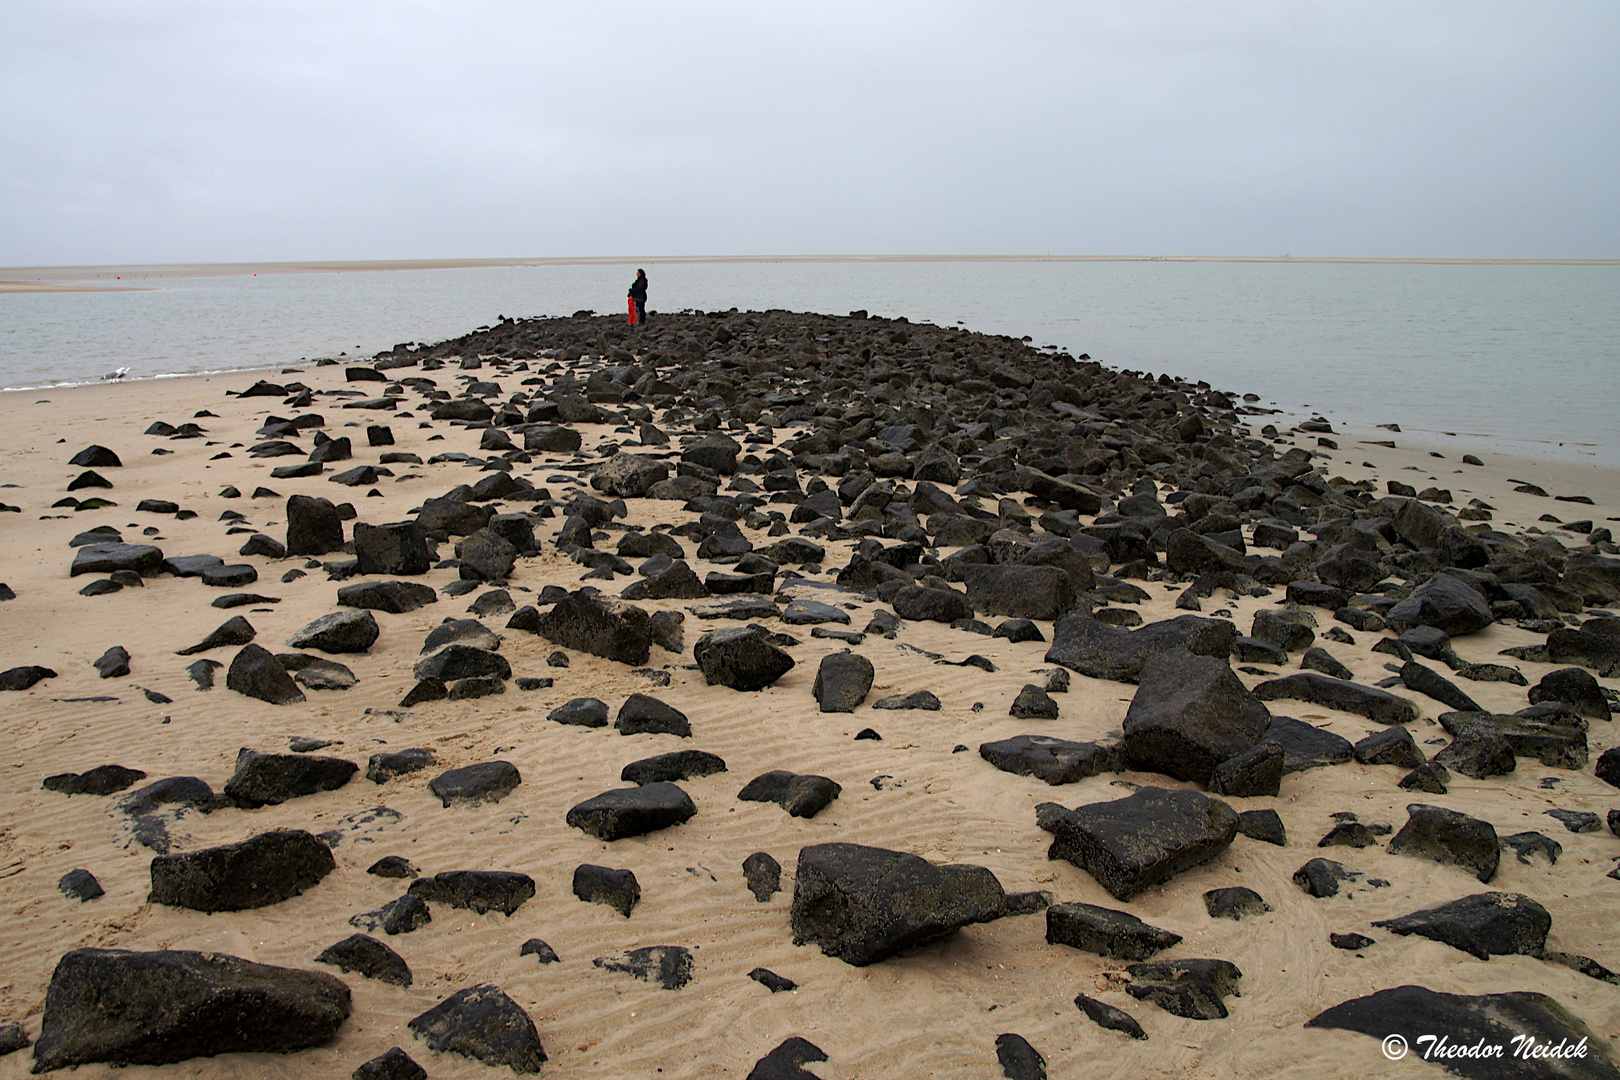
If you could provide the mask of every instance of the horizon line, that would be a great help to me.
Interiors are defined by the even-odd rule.
[[[356,260],[266,260],[262,261],[138,263],[0,267],[0,285],[96,280],[129,276],[133,278],[215,277],[254,274],[373,272],[403,270],[561,266],[601,266],[635,264],[672,265],[867,263],[1067,263],[1142,262],[1384,265],[1620,266],[1620,258],[1522,258],[1283,255],[965,254],[842,254],[826,255],[780,254],[776,255],[640,255]]]

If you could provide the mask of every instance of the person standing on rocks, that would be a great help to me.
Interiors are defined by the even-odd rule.
[[[633,325],[644,325],[647,317],[645,308],[648,286],[648,279],[644,269],[637,269],[636,277],[629,289],[628,296],[633,303],[631,321]]]

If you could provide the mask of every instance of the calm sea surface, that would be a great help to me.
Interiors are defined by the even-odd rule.
[[[1118,367],[1203,379],[1224,390],[1255,393],[1278,408],[1318,410],[1341,424],[1397,423],[1410,434],[1456,433],[1458,445],[1488,440],[1521,453],[1620,464],[1620,267],[1176,262],[662,264],[650,267],[652,310],[785,308],[843,314],[853,309],[1030,338]],[[91,381],[121,366],[134,377],[283,365],[324,356],[365,356],[401,341],[440,341],[505,316],[565,314],[584,308],[621,313],[634,264],[333,273],[159,280],[146,292],[0,294],[0,389]]]

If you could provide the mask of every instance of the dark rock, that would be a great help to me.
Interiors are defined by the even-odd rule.
[[[59,959],[46,994],[41,1034],[34,1053],[36,1073],[96,1062],[157,1065],[234,1052],[291,1053],[328,1042],[351,1012],[348,986],[328,974],[263,965],[224,954],[169,950],[148,952],[83,948],[68,952]]]
[[[1486,884],[1496,875],[1500,856],[1500,845],[1495,829],[1487,822],[1445,808],[1423,804],[1409,804],[1409,820],[1391,840],[1387,850],[1395,854],[1408,854],[1462,867]]]
[[[633,872],[627,869],[615,869],[589,864],[582,864],[574,870],[572,885],[573,894],[581,901],[606,904],[628,918],[641,897],[639,885]]]
[[[1429,626],[1437,628],[1454,637],[1482,630],[1493,622],[1490,606],[1481,594],[1461,580],[1445,573],[1437,573],[1388,612],[1388,620],[1395,626]]]
[[[444,807],[461,804],[498,803],[522,782],[520,772],[510,763],[500,759],[448,770],[429,782],[429,790],[441,800]]]
[[[1137,1021],[1124,1011],[1081,993],[1073,1001],[1094,1022],[1105,1029],[1123,1032],[1134,1039],[1146,1040],[1148,1036]]]
[[[437,764],[436,754],[429,748],[408,748],[404,750],[374,754],[369,758],[366,778],[377,784],[382,784],[396,777],[415,773]]]
[[[547,964],[560,962],[560,958],[549,944],[540,938],[531,938],[524,943],[520,949],[520,956],[534,955],[538,963]]]
[[[77,548],[70,569],[70,577],[86,574],[110,574],[122,570],[131,570],[143,577],[151,577],[163,571],[164,557],[162,551],[155,546],[115,543],[94,543]]]
[[[1153,926],[1126,912],[1080,903],[1059,903],[1046,908],[1046,939],[1048,943],[1065,945],[1107,957],[1129,960],[1144,960],[1181,942],[1182,936]]]
[[[247,540],[239,550],[238,554],[244,556],[260,556],[273,559],[280,559],[286,557],[285,547],[282,543],[269,536],[262,533],[255,533]]]
[[[1431,669],[1414,661],[1409,661],[1401,668],[1400,677],[1402,684],[1408,689],[1425,695],[1455,710],[1474,712],[1483,711],[1477,703],[1452,682]]]
[[[1334,861],[1318,857],[1310,860],[1293,873],[1293,881],[1312,897],[1321,898],[1337,896],[1341,882],[1353,879],[1360,876],[1359,872],[1353,871]]]
[[[997,768],[1016,775],[1032,776],[1054,786],[1074,782],[1104,772],[1119,771],[1123,766],[1123,756],[1118,745],[1071,741],[1040,735],[1021,735],[1008,739],[981,744],[979,751],[981,757]]]
[[[595,698],[585,697],[571,700],[553,710],[548,714],[547,719],[559,723],[595,728],[607,726],[609,709],[605,702]]]
[[[795,1036],[786,1040],[758,1061],[744,1080],[816,1080],[816,1075],[802,1068],[805,1063],[827,1061],[827,1056],[820,1048],[800,1037]]]
[[[766,852],[755,852],[745,859],[742,866],[747,886],[758,902],[766,902],[780,889],[781,865]]]
[[[650,617],[646,611],[621,601],[601,597],[581,590],[567,595],[540,616],[536,632],[556,644],[634,666],[646,664],[651,644]]]
[[[829,623],[849,624],[851,620],[850,615],[844,610],[822,602],[803,598],[799,598],[790,602],[781,616],[783,622],[790,625],[815,625]]]
[[[1444,765],[1433,762],[1426,762],[1415,768],[1400,780],[1399,785],[1402,789],[1421,791],[1434,794],[1446,794],[1451,775]]]
[[[418,878],[409,886],[408,893],[427,901],[446,904],[480,914],[496,911],[509,916],[535,895],[535,882],[526,874],[504,871],[464,871],[441,872],[432,878]]]
[[[1329,940],[1332,947],[1348,951],[1357,951],[1362,950],[1376,943],[1374,939],[1355,933],[1329,933]]]
[[[104,890],[96,878],[90,871],[81,868],[69,871],[58,882],[58,890],[66,896],[84,902],[104,895]]]
[[[284,705],[305,701],[304,694],[277,662],[270,652],[255,644],[247,644],[233,658],[227,672],[226,686],[233,691],[277,705]]]
[[[1300,665],[1302,669],[1316,671],[1329,676],[1349,681],[1354,680],[1353,672],[1324,649],[1319,647],[1313,647],[1306,650]]]
[[[206,912],[247,910],[266,906],[297,896],[320,881],[336,867],[329,847],[304,830],[276,830],[237,843],[178,854],[155,856],[150,867],[152,889],[147,901]]]
[[[1285,752],[1283,768],[1284,775],[1312,768],[1337,765],[1349,762],[1353,757],[1353,746],[1341,736],[1290,717],[1275,716],[1269,725],[1260,745],[1279,745]]]
[[[249,644],[256,635],[256,631],[243,616],[233,616],[197,644],[188,648],[177,651],[177,655],[192,655],[219,647]]]
[[[812,691],[822,713],[851,712],[864,701],[870,690],[875,677],[875,669],[871,661],[862,655],[846,651],[824,656],[818,668]]]
[[[1359,822],[1341,821],[1333,826],[1319,841],[1317,846],[1321,848],[1333,846],[1347,846],[1360,849],[1375,845],[1377,834],[1366,825]]]
[[[708,685],[720,684],[739,691],[757,691],[773,684],[795,666],[795,661],[786,652],[772,644],[763,630],[752,626],[708,632],[693,645],[693,657],[703,672]]]
[[[522,1008],[495,985],[483,984],[458,991],[433,1008],[410,1020],[408,1026],[434,1050],[444,1053],[455,1053],[491,1066],[506,1066],[519,1075],[537,1073],[547,1057],[533,1022]]]
[[[84,794],[105,796],[124,790],[146,777],[145,771],[125,768],[114,763],[93,768],[83,773],[64,773],[46,777],[41,784],[44,789],[69,795]]]
[[[420,679],[398,704],[400,708],[407,708],[424,702],[446,700],[448,696],[448,691],[444,680],[436,678]]]
[[[1064,859],[1092,874],[1115,898],[1124,901],[1218,855],[1228,847],[1238,831],[1238,816],[1227,804],[1193,791],[1175,791],[1145,786],[1124,799],[1087,805],[1055,815],[1041,825],[1055,836],[1047,857]]]
[[[397,1045],[385,1053],[362,1064],[351,1075],[351,1080],[427,1080],[427,1072]]]
[[[1045,1060],[1023,1037],[1014,1033],[997,1035],[996,1044],[998,1061],[1007,1080],[1048,1080]]]
[[[1485,961],[1492,955],[1539,955],[1544,949],[1552,919],[1546,909],[1529,897],[1514,893],[1488,892],[1473,895],[1396,918],[1372,922],[1373,926],[1386,928],[1397,934],[1421,936],[1447,944]]]
[[[128,651],[121,646],[114,646],[106,651],[93,665],[97,670],[101,679],[115,678],[127,676],[130,672],[129,664],[130,658]]]
[[[357,521],[353,528],[354,552],[358,562],[357,573],[364,575],[413,575],[427,573],[432,564],[425,531],[416,520],[409,520],[375,526]]]
[[[906,695],[895,695],[881,699],[873,703],[872,707],[876,709],[893,710],[909,710],[914,709],[939,712],[941,705],[939,698],[930,691],[922,690]]]
[[[1035,622],[1024,618],[1006,620],[997,626],[992,633],[993,637],[1003,638],[1013,643],[1037,641],[1045,643],[1046,639]]]
[[[1292,699],[1353,713],[1378,723],[1395,724],[1414,722],[1419,718],[1419,711],[1412,702],[1377,688],[1326,676],[1315,672],[1302,672],[1262,683],[1254,688],[1254,695],[1264,701]]]
[[[14,667],[0,673],[0,691],[22,691],[30,688],[44,679],[57,677],[57,673],[52,669],[35,665]]]
[[[210,606],[219,609],[231,609],[244,606],[265,605],[272,605],[280,602],[279,598],[271,597],[255,593],[231,593],[216,598]]]
[[[344,544],[341,518],[336,507],[327,499],[294,494],[289,498],[286,509],[287,517],[287,539],[285,547],[287,555],[321,555],[340,550]]]
[[[93,444],[80,451],[69,460],[68,464],[83,468],[94,468],[121,467],[121,461],[116,453],[106,447]]]
[[[1370,765],[1390,765],[1408,769],[1418,767],[1424,763],[1425,758],[1409,731],[1402,726],[1394,726],[1373,733],[1353,745],[1353,752],[1357,761]]]
[[[1239,920],[1251,915],[1268,913],[1274,910],[1255,890],[1244,887],[1230,887],[1209,890],[1204,895],[1206,909],[1211,917]]]
[[[17,1022],[0,1023],[0,1058],[30,1046],[31,1041],[22,1025]]]
[[[1528,831],[1500,837],[1503,850],[1512,850],[1521,863],[1529,865],[1533,855],[1540,853],[1546,855],[1549,865],[1555,865],[1563,850],[1562,845],[1541,833]]]
[[[668,781],[656,781],[642,786],[608,791],[571,807],[566,816],[567,823],[605,842],[641,835],[681,824],[696,814],[695,805],[682,788]]]
[[[1134,998],[1151,1002],[1174,1015],[1197,1020],[1224,1018],[1229,1014],[1223,1002],[1226,996],[1238,994],[1237,985],[1243,973],[1228,961],[1209,959],[1182,959],[1132,964],[1125,969],[1132,980],[1125,988]]]
[[[827,777],[816,775],[800,775],[784,770],[773,770],[754,778],[737,795],[742,801],[775,802],[794,817],[812,818],[838,797],[842,790],[841,786]]]
[[[1577,667],[1558,670],[1545,675],[1528,693],[1530,703],[1561,702],[1568,705],[1580,715],[1593,719],[1608,721],[1613,719],[1609,703],[1596,679],[1589,673]]]
[[[425,901],[418,896],[407,894],[373,911],[350,918],[350,924],[370,929],[381,929],[390,936],[413,932],[432,921],[431,914]]]
[[[697,750],[682,750],[656,756],[627,764],[621,772],[620,780],[640,785],[662,782],[672,782],[726,771],[726,762],[717,755]]]
[[[1008,913],[1006,893],[993,874],[983,867],[964,865],[936,866],[913,854],[845,843],[829,843],[802,847],[798,860],[791,916],[795,944],[817,944],[824,953],[861,967],[947,935],[966,925],[994,920]]]
[[[963,566],[963,580],[966,585],[968,603],[982,613],[1055,622],[1075,606],[1076,596],[1070,577],[1057,566],[1032,566],[981,564]]]
[[[340,606],[372,610],[379,610],[393,614],[404,614],[438,601],[437,593],[430,587],[424,584],[391,581],[361,583],[342,587],[337,592],[337,602]]]
[[[1229,655],[1237,631],[1229,621],[1187,615],[1129,630],[1107,625],[1083,613],[1065,616],[1057,625],[1052,646],[1045,655],[1045,662],[1055,663],[1090,677],[1125,682],[1136,682],[1145,663],[1159,653],[1178,646],[1196,655],[1223,658]]]
[[[1276,796],[1280,789],[1280,783],[1285,770],[1285,750],[1277,743],[1262,742],[1216,766],[1211,772],[1207,785],[1210,793],[1235,797]]]
[[[626,973],[644,981],[657,983],[663,990],[678,990],[690,983],[694,965],[690,950],[680,946],[649,946],[633,949],[621,956],[604,956],[593,959],[593,965],[604,970]]]
[[[1563,824],[1568,831],[1576,833],[1591,832],[1600,832],[1602,825],[1601,820],[1597,814],[1588,812],[1559,809],[1544,811],[1548,816],[1552,816]]]
[[[257,581],[258,577],[256,569],[250,565],[222,565],[206,567],[199,576],[205,586],[233,588],[249,585]]]
[[[447,682],[470,678],[487,678],[506,679],[512,676],[509,662],[498,654],[485,649],[461,644],[450,644],[431,655],[418,661],[412,668],[413,676],[419,679],[437,679]]]
[[[446,619],[428,633],[420,652],[425,655],[452,643],[493,652],[499,649],[502,639],[476,619]]]
[[[316,958],[316,962],[337,966],[346,972],[357,972],[369,978],[399,986],[411,986],[413,979],[408,963],[392,949],[380,941],[365,934],[354,934],[324,949]]]
[[[647,733],[675,735],[681,737],[691,737],[690,721],[684,713],[649,695],[636,693],[629,696],[618,711],[614,725],[621,735],[627,735]]]
[[[669,471],[668,465],[651,457],[620,452],[616,454],[601,466],[591,477],[591,486],[611,497],[638,498],[645,497],[653,485],[667,478]]]
[[[1217,765],[1253,747],[1265,733],[1271,718],[1266,709],[1247,689],[1222,659],[1195,655],[1179,647],[1161,651],[1145,661],[1139,673],[1140,684],[1126,713],[1123,749],[1132,767],[1206,784]]]
[[[1278,846],[1286,846],[1286,831],[1278,813],[1274,809],[1247,810],[1239,814],[1239,832],[1246,837]]]
[[[1059,714],[1058,705],[1041,687],[1026,683],[1015,699],[1009,711],[1009,715],[1022,719],[1056,719]]]
[[[748,973],[748,977],[764,986],[774,993],[794,990],[798,988],[798,984],[765,968],[755,968]]]
[[[896,614],[901,618],[914,621],[932,621],[946,623],[973,617],[973,607],[966,597],[952,590],[911,585],[899,590],[890,600]]]
[[[252,808],[279,804],[290,799],[337,789],[348,783],[359,767],[354,763],[343,759],[305,754],[285,754],[265,753],[245,748],[239,751],[234,773],[223,789],[224,796],[239,807]]]
[[[384,856],[368,867],[367,873],[380,877],[394,879],[415,878],[419,873],[416,867],[403,857],[399,856]]]

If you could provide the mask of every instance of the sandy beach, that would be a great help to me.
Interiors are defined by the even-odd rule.
[[[1515,772],[1479,779],[1453,774],[1446,796],[1401,790],[1398,770],[1354,762],[1286,774],[1278,796],[1229,797],[1235,810],[1276,809],[1288,833],[1286,847],[1239,836],[1214,858],[1122,904],[1076,865],[1049,859],[1035,806],[1121,799],[1139,785],[1203,791],[1203,785],[1144,771],[1105,772],[1061,787],[996,769],[979,755],[980,744],[1031,732],[1073,740],[1116,740],[1136,686],[1074,673],[1055,720],[1015,719],[1008,710],[1025,684],[1044,684],[1055,623],[1036,620],[1044,641],[1013,642],[919,619],[853,646],[876,667],[870,692],[852,713],[820,713],[811,691],[821,659],[850,645],[765,618],[792,638],[793,670],[757,694],[707,684],[691,649],[703,632],[742,624],[698,615],[705,599],[636,600],[645,611],[682,614],[682,651],[654,646],[644,670],[568,647],[565,668],[547,664],[557,644],[484,615],[516,677],[551,681],[538,689],[400,707],[427,634],[496,586],[450,596],[456,566],[407,578],[434,588],[437,601],[405,614],[374,613],[382,634],[366,653],[334,655],[359,681],[282,707],[188,677],[194,659],[231,664],[237,645],[177,656],[238,614],[271,652],[312,620],[336,611],[334,582],[317,559],[236,554],[254,532],[285,542],[290,495],[353,503],[354,524],[406,521],[429,499],[487,476],[480,427],[433,419],[409,387],[389,410],[347,409],[386,384],[347,381],[343,365],[5,393],[8,429],[1,446],[0,576],[16,597],[0,603],[0,669],[39,664],[58,674],[0,699],[0,1024],[15,1021],[37,1042],[53,969],[74,948],[199,950],[340,976],[352,991],[352,1013],[329,1042],[291,1054],[227,1054],[159,1066],[83,1065],[75,1076],[334,1078],[399,1045],[436,1078],[481,1077],[508,1071],[428,1048],[406,1024],[459,989],[495,983],[531,1017],[549,1057],[542,1076],[740,1078],[775,1045],[800,1035],[830,1058],[807,1068],[823,1079],[998,1076],[995,1036],[1015,1031],[1041,1052],[1052,1078],[1442,1076],[1439,1064],[1386,1060],[1373,1037],[1302,1025],[1345,1000],[1413,982],[1452,995],[1536,991],[1558,1000],[1609,1049],[1620,1036],[1620,987],[1529,954],[1478,959],[1439,942],[1369,929],[1371,923],[1490,889],[1532,896],[1552,914],[1549,946],[1620,970],[1613,867],[1620,843],[1608,829],[1570,833],[1548,809],[1609,814],[1620,793],[1585,769],[1560,769],[1521,755]],[[1041,913],[1003,917],[863,968],[794,942],[789,916],[799,849],[838,840],[989,868],[1008,892],[1123,909],[1184,939],[1168,957],[1221,957],[1243,970],[1225,1020],[1186,1019],[1123,993],[1125,961],[1047,942]],[[182,815],[170,827],[173,851],[192,851],[284,828],[331,834],[336,869],[302,895],[257,909],[212,914],[148,902],[154,851],[138,842],[116,796],[66,795],[40,787],[44,777],[115,763],[157,778],[196,775],[221,791],[242,748],[285,754],[299,737],[361,767],[347,785],[273,805]],[[1490,508],[1461,522],[1575,548],[1620,519],[1620,471],[1483,454],[1482,466],[1390,431],[1281,431],[1273,452],[1304,448],[1325,478],[1443,489],[1442,514]],[[405,988],[315,963],[320,951],[357,930],[349,920],[399,897],[405,883],[365,872],[382,856],[404,856],[425,876],[460,869],[527,873],[536,894],[509,916],[434,905],[428,926],[385,939],[415,976]],[[1557,862],[1505,852],[1488,886],[1459,869],[1372,847],[1316,849],[1341,812],[1400,830],[1411,802],[1435,802],[1510,832],[1541,831],[1563,845]],[[564,823],[569,807],[622,784],[624,764],[681,748],[719,754],[727,770],[681,781],[698,810],[686,824],[608,843]],[[226,589],[163,573],[106,596],[79,595],[94,575],[69,577],[75,535],[101,525],[171,556],[209,554],[256,569],[257,582]],[[690,417],[667,446],[639,446],[636,423],[578,421],[579,453],[535,451],[512,470],[560,502],[588,493],[602,443],[677,460]],[[319,413],[326,435],[352,439],[354,456],[310,477],[273,479],[270,470],[304,457],[250,457],[267,417]],[[555,543],[561,514],[533,518],[540,554],[519,558],[506,586],[516,607],[536,603],[547,586],[618,593],[637,576],[595,581]],[[691,739],[551,723],[551,710],[586,695],[617,707],[639,691],[689,716]],[[833,778],[842,794],[812,819],[735,797],[746,782],[773,768]],[[557,376],[548,356],[385,372],[460,393],[459,376],[499,381],[499,400]],[[444,807],[427,786],[443,770],[495,760],[516,765],[523,782],[498,803]],[[1315,637],[1364,685],[1387,679],[1400,660],[1371,648],[1395,632],[1352,630],[1317,608]],[[1463,662],[1516,666],[1530,686],[1564,665],[1504,657],[1501,650],[1547,640],[1507,619],[1453,641]],[[674,992],[592,961],[662,944],[691,949],[692,981]],[[630,916],[574,898],[570,876],[581,863],[634,869],[643,898]],[[678,501],[631,497],[596,548],[611,552],[624,532],[698,520]],[[114,450],[122,465],[94,469],[112,485],[72,492],[113,503],[88,511],[55,505],[84,469],[68,461],[91,444]],[[1269,707],[1354,742],[1381,726],[1342,710],[1282,699]],[[1218,592],[1201,606],[1247,635],[1256,612],[1286,606],[1280,585],[1261,597]],[[1335,898],[1310,897],[1291,876],[1320,854],[1363,874]],[[418,747],[433,751],[435,767],[378,784],[363,776],[369,755]],[[1254,888],[1273,910],[1237,921],[1209,916],[1202,894],[1228,885]],[[1173,617],[1190,579],[1146,580],[1132,609],[1148,624]],[[1083,992],[1131,1013],[1149,1035],[1143,1042],[1097,1026],[1072,1001]],[[1486,712],[1509,715],[1528,705],[1524,685],[1458,680]],[[1396,686],[1422,715],[1408,726],[1425,754],[1444,746],[1440,701]],[[782,891],[759,903],[744,884],[742,861],[761,850],[782,864]],[[808,582],[832,584],[861,541],[830,536]],[[858,632],[888,604],[873,595],[826,591]],[[419,456],[356,488],[330,481],[387,453]],[[309,387],[310,406],[239,394],[260,378]],[[58,892],[59,879],[87,868],[106,893],[84,903]],[[927,689],[940,710],[875,710],[877,699]],[[129,675],[103,680],[92,663],[116,645],[131,653]],[[784,423],[744,451],[764,457],[808,430]],[[1247,688],[1299,669],[1299,654],[1256,675],[1234,667]],[[1590,758],[1620,743],[1610,723],[1591,722]],[[0,1057],[0,1080],[29,1074],[31,1049]],[[1328,933],[1356,931],[1377,941],[1358,952],[1331,947]],[[154,422],[201,425],[200,438],[145,434]],[[798,984],[777,994],[747,976],[762,966]],[[560,962],[542,965],[519,948],[533,937],[549,942]],[[223,611],[211,601],[242,590],[274,599]],[[698,578],[730,566],[692,557],[695,538],[678,537]],[[367,425],[387,425],[393,444],[368,446]],[[186,513],[139,511],[141,500],[170,500]],[[739,522],[756,548],[779,538]],[[996,669],[955,665],[977,653]],[[1243,416],[1252,435],[1272,418]],[[1354,644],[1323,640],[1338,625]],[[572,360],[583,379],[600,361]]]

